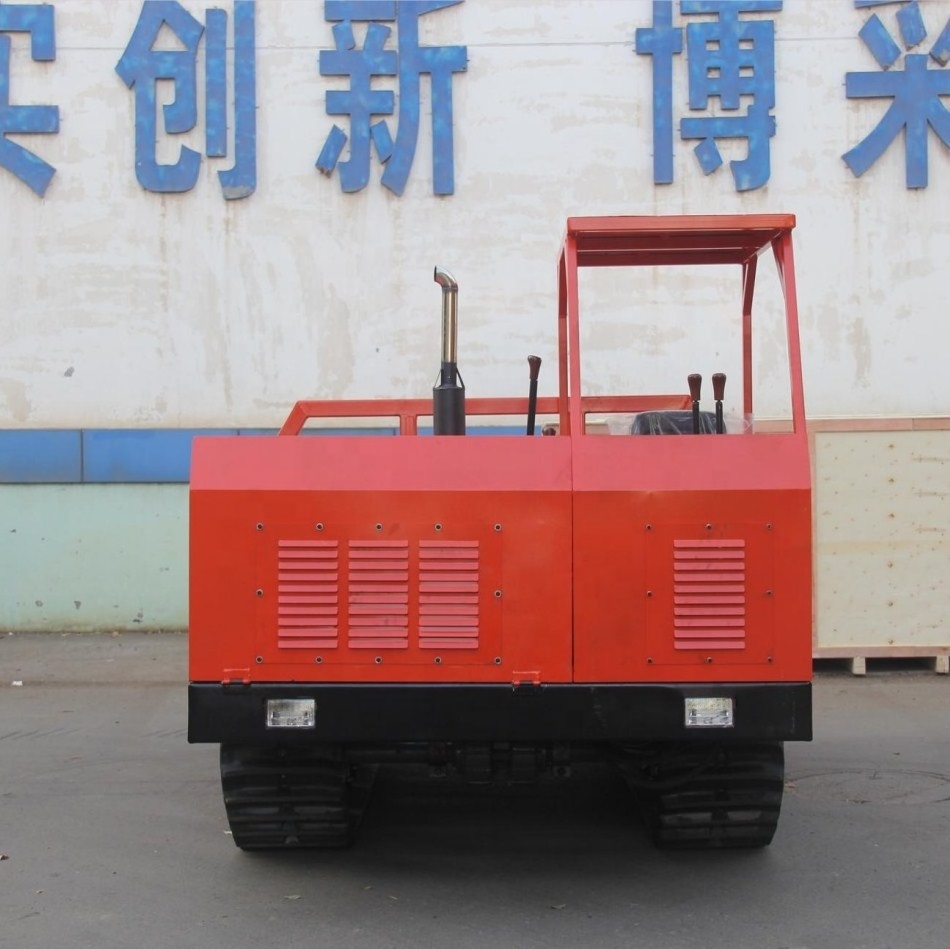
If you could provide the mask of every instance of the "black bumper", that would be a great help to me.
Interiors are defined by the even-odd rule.
[[[619,742],[689,740],[810,740],[812,736],[811,683],[775,683],[623,685],[548,684],[539,686],[479,685],[256,684],[245,686],[199,683],[189,684],[188,741],[261,744],[297,742],[381,743],[420,742]],[[733,697],[736,720],[732,728],[686,728],[683,698],[687,696]],[[316,722],[312,729],[267,729],[265,722],[265,705],[268,698],[315,698]]]

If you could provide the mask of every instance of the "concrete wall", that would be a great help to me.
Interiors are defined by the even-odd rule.
[[[187,626],[187,486],[181,485],[8,485],[0,488],[0,574],[3,578],[0,599],[0,630],[143,630],[182,629]]]
[[[438,296],[430,278],[433,262],[453,269],[462,286],[460,344],[470,389],[490,396],[519,390],[528,351],[554,360],[555,253],[568,214],[791,211],[798,216],[797,246],[809,413],[818,417],[946,415],[941,360],[950,343],[942,265],[950,227],[943,209],[950,200],[950,154],[930,132],[928,188],[905,189],[902,137],[858,180],[840,158],[882,118],[890,100],[845,98],[845,71],[881,71],[856,35],[869,14],[844,2],[788,0],[775,20],[776,105],[770,181],[759,190],[738,194],[727,166],[706,177],[692,154],[692,144],[675,138],[673,184],[652,184],[652,59],[633,52],[634,30],[652,24],[651,4],[645,0],[471,0],[427,16],[422,42],[468,46],[468,71],[454,76],[455,195],[432,195],[431,136],[423,120],[412,174],[402,198],[380,187],[378,161],[365,191],[343,195],[338,178],[319,175],[313,165],[334,119],[325,113],[325,93],[347,81],[318,75],[317,53],[333,44],[321,3],[275,0],[257,3],[258,189],[247,200],[224,201],[215,175],[230,161],[206,158],[194,190],[165,196],[142,190],[134,175],[134,97],[114,71],[140,15],[141,0],[56,0],[56,61],[31,62],[24,34],[13,34],[12,100],[57,104],[62,115],[59,134],[18,137],[58,169],[43,200],[0,169],[0,265],[3,275],[0,417],[5,428],[275,426],[296,397],[408,396],[426,392],[438,357]],[[642,356],[619,318],[588,342],[594,369],[622,345],[631,349],[627,367]],[[950,2],[921,3],[931,44],[950,16]],[[176,155],[180,143],[203,149],[201,117],[194,133],[159,138],[163,158]],[[676,117],[686,115],[686,64],[676,61]],[[764,344],[760,377],[782,358]],[[745,155],[746,142],[721,143],[727,158]],[[675,331],[652,339],[654,353],[675,344]],[[878,11],[895,35],[897,6]],[[210,4],[191,0],[187,8],[202,19]],[[617,375],[607,367],[596,374],[606,388]],[[542,376],[542,393],[553,391],[553,374]]]
[[[451,269],[460,280],[460,360],[472,395],[520,394],[529,351],[543,356],[541,395],[555,391],[555,254],[568,215],[794,212],[808,415],[838,425],[818,439],[819,496],[860,479],[877,454],[832,445],[845,430],[893,429],[898,420],[948,428],[944,364],[950,344],[944,265],[950,243],[950,151],[928,132],[929,186],[907,189],[902,133],[860,179],[840,157],[876,127],[892,100],[846,98],[846,72],[882,72],[857,34],[873,12],[897,39],[899,2],[868,9],[822,0],[785,0],[782,12],[742,16],[775,22],[775,122],[767,186],[738,193],[727,162],[746,156],[745,141],[720,142],[726,165],[705,176],[687,143],[674,134],[674,182],[653,184],[652,59],[634,52],[634,32],[653,23],[649,0],[471,0],[424,17],[423,44],[467,46],[468,69],[453,77],[455,194],[433,196],[428,84],[424,80],[418,148],[406,191],[400,198],[380,186],[381,164],[373,160],[369,186],[351,195],[313,166],[335,118],[326,114],[325,94],[347,81],[319,75],[316,56],[334,43],[319,0],[262,0],[256,5],[258,190],[243,201],[224,201],[216,175],[234,159],[204,159],[196,187],[182,194],[148,193],[135,179],[135,97],[114,72],[142,11],[142,0],[55,0],[57,59],[34,63],[25,33],[11,33],[11,103],[58,105],[59,134],[13,136],[58,169],[43,199],[0,167],[0,434],[23,437],[0,442],[0,470],[19,471],[5,480],[77,481],[75,489],[0,486],[0,557],[17,575],[13,593],[0,596],[0,618],[6,625],[181,623],[184,505],[178,487],[122,489],[121,481],[180,480],[148,440],[174,429],[278,427],[295,399],[426,395],[438,365],[439,294],[430,277],[435,262]],[[737,298],[736,275],[702,274],[669,285],[590,279],[583,287],[592,322],[585,324],[584,367],[589,392],[630,388],[680,389],[686,371],[733,370],[739,340],[708,332],[703,315]],[[851,644],[860,621],[841,606],[868,581],[864,563],[841,553],[838,505],[819,505],[817,524],[822,572],[818,610]],[[756,378],[763,382],[759,414],[784,417],[784,348],[768,330],[756,339]],[[122,443],[127,458],[139,450],[143,462],[103,468],[111,488],[86,485],[91,430],[110,442],[110,430],[140,430]],[[42,595],[36,573],[47,560],[54,515],[66,526],[53,560],[65,570],[58,593]],[[68,475],[39,464],[28,439],[56,431],[69,460]],[[927,36],[912,52],[927,52],[950,19],[950,0],[921,0]],[[874,490],[867,499],[876,544],[890,545],[888,493]],[[915,639],[939,611],[936,600],[910,596],[903,614]],[[159,138],[160,159],[173,161],[181,145],[204,150],[204,112],[193,132]],[[674,62],[675,121],[688,116],[686,60]],[[899,441],[910,483],[925,471]],[[121,568],[127,598],[115,605],[113,572]],[[211,2],[187,0],[186,9],[203,21]],[[766,315],[776,294],[769,275],[762,289]],[[9,542],[13,515],[30,538]],[[149,538],[139,561],[123,545]],[[80,557],[80,544],[117,554]],[[153,582],[162,564],[174,589]],[[675,5],[676,26],[705,18],[684,16]]]

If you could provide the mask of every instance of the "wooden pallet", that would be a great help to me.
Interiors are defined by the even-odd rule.
[[[950,647],[874,647],[860,648],[838,647],[818,647],[813,652],[813,660],[842,660],[847,663],[852,674],[858,676],[866,675],[869,662],[875,663],[879,661],[917,659],[926,661],[936,674],[950,674]]]

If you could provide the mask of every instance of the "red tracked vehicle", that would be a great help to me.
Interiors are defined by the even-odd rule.
[[[190,504],[191,539],[189,741],[220,743],[224,801],[236,845],[245,849],[342,846],[350,841],[374,764],[408,762],[455,767],[477,780],[499,775],[519,780],[595,757],[614,760],[635,792],[660,847],[763,847],[773,838],[783,793],[783,741],[811,739],[811,505],[790,215],[569,218],[558,267],[559,395],[536,399],[537,361],[532,359],[529,397],[465,399],[455,360],[456,284],[445,271],[435,271],[443,293],[443,366],[432,400],[298,401],[278,436],[202,437],[194,441]],[[741,331],[743,416],[753,418],[752,307],[757,261],[767,251],[775,259],[785,302],[792,430],[768,434],[744,425],[740,434],[722,437],[722,375],[713,376],[715,412],[700,412],[698,377],[689,376],[690,394],[584,396],[581,382],[578,268],[622,267],[729,266],[736,272]],[[464,436],[466,418],[528,415],[531,434],[535,413],[559,420],[552,437]],[[301,436],[310,418],[399,420],[395,437]],[[588,434],[588,416],[632,416],[627,438]],[[436,437],[417,435],[418,420],[433,417]]]

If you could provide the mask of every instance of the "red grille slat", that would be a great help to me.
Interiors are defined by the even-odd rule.
[[[293,589],[294,593],[305,594],[314,594],[332,596],[335,598],[338,595],[339,589],[337,582],[320,583],[298,582],[295,578]]]
[[[450,541],[438,540],[419,540],[419,549],[428,556],[452,555],[452,552],[465,550],[465,549],[478,551],[479,547],[479,540],[454,540]]]
[[[283,560],[310,559],[315,560],[335,560],[338,554],[338,545],[336,541],[322,541],[311,544],[303,544],[280,542],[278,546],[279,558]]]
[[[306,638],[302,635],[300,638],[296,638],[291,642],[282,644],[284,648],[313,649],[320,649],[335,648],[339,646],[339,639],[329,639],[324,637],[318,638]]]
[[[472,581],[477,578],[478,565],[474,564],[471,570],[464,572],[448,573],[420,572],[420,581],[426,583],[439,583],[443,584],[452,581],[453,583],[462,583],[468,581]]]
[[[694,581],[690,576],[690,583],[673,583],[673,593],[745,593],[745,587],[739,583],[732,584],[728,583],[708,583],[708,577],[703,577],[702,581]]]
[[[408,555],[409,544],[409,540],[381,540],[372,539],[368,540],[349,540],[348,547],[351,556],[357,556],[364,555],[375,556],[388,549],[398,549],[405,550]]]
[[[444,550],[428,549],[424,550],[420,549],[427,562],[436,563],[443,561],[477,561],[479,558],[478,551],[474,549],[456,550]]]
[[[467,583],[458,582],[454,583],[440,582],[420,582],[419,588],[420,592],[437,595],[445,592],[474,593],[478,594],[479,586],[476,580],[475,582]]]
[[[730,564],[730,571],[723,570],[720,564],[701,564],[697,563],[686,569],[680,568],[674,571],[674,582],[686,582],[697,581],[705,583],[714,582],[745,582],[744,569],[738,570]]]
[[[419,618],[419,624],[423,629],[428,630],[433,629],[437,626],[463,626],[469,629],[478,629],[478,614],[461,616],[455,613],[440,612],[442,613],[429,613]]]
[[[310,617],[308,616],[338,615],[338,609],[335,605],[331,606],[318,606],[314,605],[298,606],[278,606],[278,614],[280,618],[299,616]]]
[[[683,550],[688,551],[697,549],[702,547],[719,549],[740,548],[744,550],[746,541],[742,538],[717,538],[711,540],[681,539],[673,541],[674,552]]]
[[[395,594],[392,583],[370,583],[356,582],[355,580],[350,583],[350,596],[357,592],[360,596],[372,593],[377,593],[383,596],[394,596]],[[408,587],[406,587],[406,596],[409,597]]]
[[[397,542],[387,541],[368,541],[364,542],[352,541],[349,546],[349,553],[351,560],[364,559],[384,559],[401,558],[407,555],[409,547],[408,542],[404,541]]]
[[[409,600],[408,594],[389,594],[382,592],[355,592],[351,589],[350,596],[350,604],[372,604],[397,603],[408,604]]]
[[[297,627],[319,626],[336,628],[338,625],[338,615],[315,616],[307,615],[305,616],[299,616],[283,617],[280,622],[281,628],[290,631]]]
[[[473,560],[463,561],[452,559],[441,561],[431,561],[423,560],[421,565],[427,572],[431,572],[435,576],[440,576],[445,572],[456,572],[463,570],[477,569],[477,558]]]
[[[363,615],[394,616],[401,615],[408,616],[408,605],[403,602],[384,602],[369,604],[355,603],[351,601],[349,610],[351,617]]]
[[[477,605],[479,601],[477,595],[460,594],[456,594],[453,601],[459,604],[473,605]],[[443,598],[426,594],[422,594],[419,598],[420,605],[425,606],[431,604],[438,604],[444,602]]]
[[[278,605],[296,605],[300,604],[313,605],[334,605],[338,603],[338,598],[335,594],[321,595],[313,593],[309,593],[305,595],[280,595],[278,598]]]
[[[457,615],[478,616],[478,609],[477,605],[462,604],[441,604],[439,605],[424,605],[420,606],[420,616]]]
[[[375,638],[351,638],[348,643],[349,649],[363,649],[367,650],[372,649],[376,650],[383,649],[397,649],[408,648],[397,639],[382,636],[378,636]]]
[[[349,580],[351,584],[358,584],[366,582],[375,582],[379,583],[400,582],[408,580],[408,565],[406,570],[381,569],[377,566],[370,568],[358,563],[350,563]]]
[[[736,617],[744,624],[745,609],[741,607],[730,607],[710,606],[708,605],[691,607],[679,606],[675,607],[675,615],[678,617],[689,617],[693,616],[704,617],[719,617],[723,618]]]
[[[464,639],[443,639],[435,637],[429,637],[426,641],[426,647],[430,649],[446,650],[457,649],[477,649],[480,641],[475,637]]]
[[[742,650],[746,648],[744,642],[724,640],[683,640],[677,644],[677,648],[684,649],[697,649],[706,650],[711,649],[734,650]]]
[[[329,571],[313,573],[279,571],[277,577],[279,582],[287,581],[304,583],[305,582],[322,582],[331,583],[335,585],[339,578],[338,573]],[[307,589],[303,587],[298,589]]]

